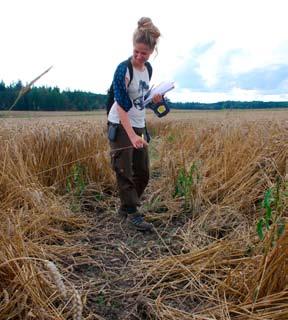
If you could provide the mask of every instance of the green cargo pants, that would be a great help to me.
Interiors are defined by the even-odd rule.
[[[134,148],[131,143],[125,130],[122,125],[119,125],[117,129],[117,133],[114,141],[110,141],[110,147],[111,165],[116,174],[117,183],[121,202],[121,208],[127,210],[128,213],[132,213],[137,211],[137,208],[140,204],[140,199],[149,181],[149,163],[148,148],[146,147],[139,149]],[[140,136],[144,135],[146,139],[146,132],[145,128],[133,128],[136,133]],[[108,124],[109,127],[112,124]]]

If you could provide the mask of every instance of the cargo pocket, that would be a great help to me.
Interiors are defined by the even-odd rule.
[[[114,142],[116,140],[119,124],[115,124],[109,123],[108,128],[108,138],[110,142]]]

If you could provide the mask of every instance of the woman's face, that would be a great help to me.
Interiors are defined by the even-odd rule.
[[[144,64],[149,58],[153,51],[146,45],[142,43],[136,43],[134,44],[133,53],[133,62],[134,62],[136,66],[143,66]]]

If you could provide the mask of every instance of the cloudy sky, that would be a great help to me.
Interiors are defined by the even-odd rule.
[[[61,89],[80,90],[98,93],[105,93],[110,84],[116,65],[132,54],[132,34],[141,16],[150,16],[162,33],[157,56],[152,56],[150,60],[154,69],[152,84],[167,80],[175,81],[175,89],[167,94],[172,101],[212,102],[228,100],[239,100],[288,101],[288,45],[287,0],[168,0],[164,1],[148,0],[141,1],[133,0],[1,0],[0,20],[1,36],[0,63],[0,77],[7,85],[20,79],[25,85],[53,64],[52,69],[38,81],[36,85],[56,86]]]

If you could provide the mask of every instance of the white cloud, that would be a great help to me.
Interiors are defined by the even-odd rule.
[[[288,37],[286,24],[286,0],[195,0],[163,1],[146,0],[143,4],[130,0],[107,0],[101,3],[93,0],[11,0],[2,2],[0,25],[2,31],[1,38],[0,78],[7,83],[20,79],[25,82],[30,81],[51,65],[54,65],[53,69],[39,81],[37,85],[59,86],[62,90],[68,88],[104,93],[110,83],[116,65],[132,53],[132,34],[141,15],[150,16],[163,34],[159,47],[159,54],[152,61],[154,68],[153,82],[173,79],[182,74],[184,78],[177,80],[178,88],[169,94],[179,101],[192,100],[213,101],[229,99],[267,99],[269,93],[238,89],[236,82],[233,88],[228,82],[246,73],[261,69],[265,70],[272,65],[288,65]],[[286,98],[284,92],[270,96],[274,100]],[[181,87],[181,83],[197,84],[198,88]],[[199,51],[200,46],[213,43],[206,51]],[[282,85],[284,91],[288,76]],[[191,80],[186,81],[191,73]]]

